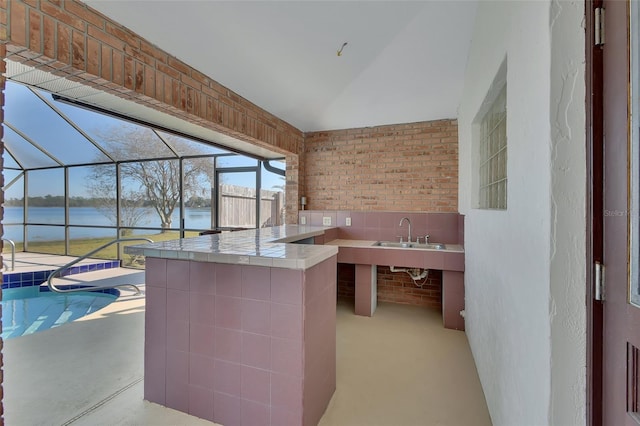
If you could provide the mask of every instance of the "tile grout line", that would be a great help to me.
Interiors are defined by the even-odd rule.
[[[140,377],[129,384],[110,395],[69,420],[63,423],[61,426],[67,426],[75,422],[86,415],[92,412],[98,408],[104,405],[116,397],[134,386],[139,383],[143,381],[144,377]]]

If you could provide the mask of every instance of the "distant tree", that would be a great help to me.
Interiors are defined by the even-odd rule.
[[[28,197],[28,202],[30,207],[65,207],[65,197],[62,195],[54,195],[48,194],[44,196],[40,196]],[[24,199],[20,199],[17,205],[22,206]],[[13,204],[5,202],[5,203],[8,206]]]
[[[64,196],[56,196],[49,194],[45,196],[28,197],[28,205],[31,207],[64,207]],[[96,198],[88,198],[80,196],[69,197],[69,207],[95,207],[100,204],[103,200]],[[24,198],[11,198],[4,201],[4,205],[10,207],[24,207]],[[112,198],[115,197],[115,191],[114,194]],[[115,206],[115,202],[111,203]]]
[[[186,207],[195,208],[199,208],[210,207],[211,205],[211,199],[209,198],[205,198],[198,196],[191,196],[186,202],[185,200],[185,205]]]
[[[88,192],[93,195],[93,206],[109,219],[113,225],[117,225],[118,221],[116,197],[116,183],[115,166],[107,165],[94,165],[92,169],[85,186]],[[120,221],[119,225],[129,227],[134,227],[146,224],[148,221],[146,209],[143,206],[144,200],[141,193],[137,191],[126,190],[121,192],[120,197]],[[125,235],[130,234],[126,230]]]
[[[123,207],[130,202],[132,207],[143,201],[153,209],[160,219],[162,230],[171,229],[173,213],[180,201],[180,168],[178,159],[145,160],[172,156],[171,150],[162,144],[156,134],[145,128],[123,125],[116,127],[112,127],[100,133],[100,139],[108,153],[118,160],[128,161],[120,163],[121,180],[129,185],[121,193]],[[197,159],[183,162],[183,180],[182,191],[185,198],[196,192],[200,175],[207,175],[209,162]],[[104,166],[95,165],[92,177],[95,181],[88,184],[89,191],[95,196],[104,188],[116,189],[115,174],[105,171]],[[193,155],[202,154],[198,149],[173,136],[163,136],[164,140],[176,150]],[[135,222],[141,219],[133,214],[127,220]],[[140,160],[132,162],[128,160]]]

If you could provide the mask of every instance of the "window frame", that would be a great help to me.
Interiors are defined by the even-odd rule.
[[[508,197],[507,185],[508,181],[507,164],[508,163],[507,150],[508,145],[507,134],[506,84],[504,84],[480,120],[480,124],[478,163],[478,208],[488,210],[506,210]]]

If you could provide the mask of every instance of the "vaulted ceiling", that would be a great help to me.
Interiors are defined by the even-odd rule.
[[[476,1],[208,1],[157,1],[85,0],[89,5],[256,104],[303,131],[327,130],[450,118],[455,118],[463,87],[463,79],[475,16]],[[341,55],[337,54],[345,42]]]

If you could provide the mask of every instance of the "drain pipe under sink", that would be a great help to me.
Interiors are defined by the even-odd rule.
[[[397,268],[393,266],[390,266],[390,272],[404,272],[408,274],[412,279],[416,285],[416,286],[421,287],[426,283],[426,278],[428,277],[429,269],[411,268]],[[418,280],[423,279],[425,280],[422,283],[418,284]]]

